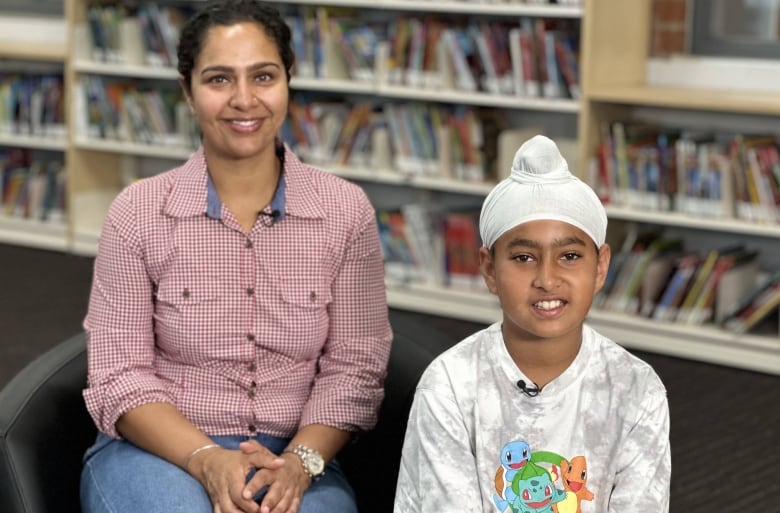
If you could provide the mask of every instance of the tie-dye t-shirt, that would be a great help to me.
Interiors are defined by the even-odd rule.
[[[668,404],[665,389],[652,367],[585,325],[580,351],[568,369],[532,397],[519,390],[518,381],[532,382],[515,366],[503,342],[500,322],[472,335],[438,357],[425,372],[418,385],[407,428],[395,501],[395,513],[427,512],[594,513],[618,512],[633,513],[668,512],[671,467]]]

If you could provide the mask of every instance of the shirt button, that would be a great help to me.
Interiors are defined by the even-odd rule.
[[[254,433],[256,430],[257,429],[256,426],[250,424],[248,427],[248,430],[252,433]]]
[[[249,332],[246,336],[247,340],[250,341],[255,341],[255,337],[254,334],[250,333]]]
[[[254,390],[250,390],[247,394],[247,395],[250,399],[254,399],[256,394]]]
[[[256,366],[255,363],[250,363],[247,368],[249,372],[253,372],[256,370]]]
[[[246,289],[246,294],[250,296],[254,294],[254,292],[255,292],[253,288],[250,287]]]
[[[190,296],[190,290],[185,288],[182,292],[182,297],[185,298],[189,298]]]
[[[257,384],[255,381],[252,381],[250,384],[250,385],[252,388],[256,388]]]
[[[248,238],[245,242],[245,248],[250,249],[253,247],[253,244],[251,240],[249,239]]]
[[[313,302],[317,299],[317,295],[316,292],[312,291],[311,291],[309,295],[309,298],[311,302]]]

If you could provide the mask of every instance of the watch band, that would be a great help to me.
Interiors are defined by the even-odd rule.
[[[292,453],[298,456],[301,462],[303,468],[306,473],[312,480],[316,480],[324,474],[324,460],[320,453],[314,449],[301,444],[295,444],[284,449],[283,453]]]

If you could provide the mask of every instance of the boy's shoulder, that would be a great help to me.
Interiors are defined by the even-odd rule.
[[[500,337],[500,322],[482,329],[468,336],[436,356],[427,367],[420,381],[420,386],[425,387],[451,383],[453,377],[457,377],[462,383],[468,376],[476,374],[480,366],[479,363],[484,361],[487,356],[487,351],[496,340],[496,336]]]
[[[589,338],[592,349],[596,354],[589,359],[592,367],[599,367],[589,369],[588,374],[602,376],[609,382],[617,384],[663,389],[665,394],[665,388],[655,370],[650,364],[621,345],[585,324],[583,334],[585,339]]]

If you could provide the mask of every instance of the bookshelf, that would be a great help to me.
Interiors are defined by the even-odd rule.
[[[410,0],[353,1],[329,0],[326,6],[379,12],[388,19],[403,13],[435,14],[462,19],[479,16],[510,20],[522,17],[572,20],[580,25],[580,99],[532,97],[416,87],[389,82],[380,69],[373,81],[360,81],[338,74],[322,78],[295,76],[291,85],[294,91],[367,98],[382,102],[412,102],[494,108],[513,114],[517,118],[530,118],[529,126],[542,125],[551,137],[577,137],[575,152],[569,163],[584,178],[604,121],[630,117],[637,109],[677,110],[684,113],[716,112],[765,118],[780,115],[780,92],[743,94],[678,87],[647,85],[646,72],[651,20],[651,0],[583,0],[582,6],[454,1],[414,2]],[[87,30],[88,0],[65,0],[67,44],[0,44],[0,57],[63,62],[68,95],[69,136],[63,141],[30,141],[14,139],[8,143],[30,146],[49,144],[65,153],[68,171],[68,225],[60,230],[0,218],[0,241],[37,246],[48,240],[48,247],[88,255],[94,254],[104,213],[118,191],[142,171],[162,170],[189,157],[191,146],[107,140],[94,137],[78,123],[78,103],[74,93],[85,76],[100,76],[108,80],[127,80],[175,85],[177,74],[171,67],[97,62],[91,58]],[[737,335],[709,326],[685,326],[654,321],[630,315],[594,310],[588,321],[598,329],[628,347],[765,372],[780,374],[780,338],[775,336]],[[391,167],[341,166],[320,166],[365,185],[371,197],[380,203],[390,196],[397,201],[449,201],[479,204],[493,184],[401,173]],[[490,324],[501,316],[496,298],[483,292],[459,290],[414,282],[388,282],[388,300],[393,307]],[[780,242],[780,226],[729,220],[701,219],[677,213],[664,213],[609,206],[610,225],[619,229],[623,223],[663,226],[687,232],[710,232],[724,240],[756,238],[773,248]],[[286,6],[320,6],[312,0],[295,0]],[[549,130],[543,124],[551,119]]]
[[[45,69],[64,71],[68,62],[65,21],[60,18],[5,14],[0,16],[0,59],[0,71],[23,72],[33,75]],[[69,250],[67,223],[61,220],[44,221],[13,216],[0,209],[0,241],[6,243],[59,251]],[[44,152],[55,155],[62,161],[67,149],[67,137],[63,134],[45,136],[10,130],[0,130],[0,150],[20,149],[34,153]],[[22,31],[17,28],[22,25],[26,28]]]
[[[652,0],[625,2],[621,0],[596,0],[587,2],[583,19],[582,52],[582,98],[578,120],[579,162],[588,162],[600,142],[602,123],[627,120],[660,111],[660,119],[693,120],[713,113],[727,124],[737,120],[772,126],[772,118],[780,113],[780,92],[746,92],[685,86],[655,85],[649,80],[647,63],[650,56]],[[738,335],[710,326],[688,326],[605,311],[593,310],[589,322],[602,332],[628,347],[776,374],[780,374],[780,337],[777,333],[765,335]],[[677,212],[655,212],[622,206],[608,206],[608,213],[613,230],[629,223],[658,226],[693,236],[706,233],[723,245],[738,241],[755,241],[765,248],[762,252],[774,254],[780,249],[780,225],[755,223],[736,219],[715,219],[692,216]]]
[[[68,160],[72,168],[77,170],[70,178],[71,250],[83,254],[94,254],[103,213],[118,190],[145,165],[144,159],[169,159],[167,167],[189,156],[190,147],[107,140],[93,136],[78,112],[85,107],[78,104],[84,77],[99,76],[107,80],[126,80],[176,84],[177,72],[173,67],[144,65],[135,57],[124,63],[98,61],[93,56],[87,19],[90,2],[86,0],[68,0],[65,5],[70,41],[68,53],[71,63],[67,81],[74,90],[74,101],[70,102],[73,135],[68,145]],[[321,93],[333,96],[368,98],[380,103],[411,102],[503,109],[517,113],[534,113],[537,119],[553,114],[564,120],[570,140],[574,140],[579,101],[570,98],[533,97],[451,89],[415,87],[389,82],[382,70],[387,62],[378,58],[375,80],[363,81],[351,79],[344,70],[328,71],[327,77],[295,76],[291,84],[292,92]],[[579,21],[583,10],[580,6],[556,5],[474,3],[459,1],[429,2],[424,5],[406,0],[385,0],[378,2],[336,0],[325,4],[329,7],[348,8],[371,11],[381,18],[389,19],[402,13],[445,15],[465,20],[474,15],[510,22],[518,17]],[[400,202],[422,195],[429,199],[430,194],[454,195],[478,205],[493,183],[465,181],[449,177],[436,177],[401,173],[391,165],[366,170],[366,166],[325,165],[314,163],[344,177],[377,188],[402,189]],[[405,284],[391,302],[395,306],[419,309],[416,300],[410,298]],[[453,297],[447,299],[448,290],[439,290],[439,313],[444,314],[458,308],[458,301]],[[322,4],[303,0],[284,3],[287,10],[292,6],[317,8]],[[492,319],[499,309],[485,308],[481,319]],[[478,297],[477,301],[490,303],[490,298]]]

